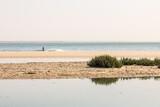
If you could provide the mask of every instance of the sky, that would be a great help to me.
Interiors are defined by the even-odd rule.
[[[160,0],[0,0],[0,41],[112,41],[125,42],[123,41],[130,42],[128,41],[135,42],[146,42],[144,41],[159,42],[160,40]]]

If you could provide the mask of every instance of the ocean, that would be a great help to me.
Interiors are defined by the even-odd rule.
[[[134,50],[141,51],[139,50],[146,51],[159,51],[160,49],[160,43],[148,43],[150,42],[142,43],[129,43],[107,42],[0,42],[0,51],[41,51],[43,46],[46,51],[79,51],[83,50],[84,51],[114,51],[119,50],[117,51],[124,50]]]

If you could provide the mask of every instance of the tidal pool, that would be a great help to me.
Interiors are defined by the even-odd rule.
[[[160,107],[160,82],[159,78],[133,78],[135,79],[125,78],[118,79],[116,78],[108,79],[104,78],[100,79],[96,78],[98,79],[64,79],[42,80],[0,80],[0,107]]]

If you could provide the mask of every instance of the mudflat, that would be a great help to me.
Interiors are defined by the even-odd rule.
[[[1,62],[0,67],[0,79],[44,79],[65,78],[101,78],[122,77],[143,77],[156,76],[160,76],[160,69],[156,66],[124,66],[121,68],[92,68],[88,66],[86,61],[81,62],[79,61],[73,62],[67,61],[69,62],[34,62],[33,60],[33,63],[5,63]],[[6,58],[8,62],[11,58],[13,61],[15,57],[15,59],[24,58],[31,58],[30,61],[33,58],[39,58],[39,60],[43,58],[53,58],[58,57],[64,59],[62,58],[68,57],[72,59],[73,58],[92,58],[96,56],[102,55],[106,55],[107,54],[113,56],[118,57],[149,58],[160,58],[160,51],[43,51],[45,52],[39,51],[12,51],[8,52],[6,51],[2,51],[1,50],[0,55],[1,60]],[[38,59],[33,59],[36,60]]]
[[[157,66],[124,66],[121,68],[108,68],[110,69],[104,68],[91,68],[87,66],[87,62],[52,62],[48,63],[47,62],[43,63],[22,63],[4,64],[0,64],[0,79],[46,79],[65,78],[102,78],[121,77],[148,77],[152,76],[155,77],[160,76],[160,69],[157,68]]]

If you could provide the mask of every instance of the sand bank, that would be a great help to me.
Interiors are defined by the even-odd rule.
[[[160,69],[159,69],[155,66],[147,66],[149,67],[141,66],[123,66],[123,67],[119,69],[113,68],[115,69],[94,68],[92,68],[88,67],[86,62],[74,62],[74,59],[74,58],[78,58],[82,59],[83,58],[87,58],[89,59],[96,56],[101,55],[109,54],[109,55],[117,57],[128,57],[143,58],[141,57],[149,58],[153,58],[157,57],[160,58],[160,51],[89,51],[65,51],[61,52],[51,51],[47,52],[35,51],[23,51],[15,52],[11,51],[13,52],[0,52],[0,59],[2,60],[0,66],[0,79],[44,79],[65,78],[98,78],[125,77],[137,77],[160,76]],[[20,63],[9,63],[4,64],[3,61],[5,62],[7,60],[8,62],[19,59],[22,58],[22,62],[20,60]],[[31,58],[29,59],[35,63],[23,63],[22,64],[23,61],[26,62],[29,60],[26,58]],[[55,62],[56,58],[62,58],[62,61],[59,62]],[[69,62],[67,62],[69,59],[66,58],[71,58],[73,61]],[[64,58],[67,60],[66,62],[63,62]],[[42,59],[47,61],[42,63]],[[47,59],[52,59],[53,57],[53,60],[49,60]],[[35,60],[32,59],[35,58]],[[43,58],[48,58],[46,59]]]
[[[160,76],[160,69],[159,69],[155,66],[123,66],[123,67],[119,69],[115,68],[111,69],[99,68],[91,68],[87,66],[86,62],[53,62],[51,63],[30,63],[12,64],[0,64],[0,79],[46,79],[65,78],[102,78],[121,77],[139,77]]]
[[[62,52],[54,51],[44,51],[46,52],[38,51],[10,51],[12,52],[1,51],[0,54],[0,58],[42,58],[59,57],[76,57],[91,58],[95,56],[108,54],[112,56],[119,57],[137,57],[135,58],[143,57],[152,58],[159,57],[160,59],[160,51],[60,51]]]

